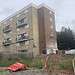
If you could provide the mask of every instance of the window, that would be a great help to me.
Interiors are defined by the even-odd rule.
[[[24,13],[25,14],[29,11],[27,10],[25,10]]]
[[[27,38],[28,34],[24,33],[19,35],[21,36],[20,37],[23,39]]]
[[[21,24],[24,23],[24,18],[20,20],[17,21]]]
[[[28,33],[21,33],[23,34],[19,34],[17,37],[17,41],[23,41],[28,40]]]
[[[23,18],[19,20],[18,19],[18,24],[28,23],[27,22],[27,18]]]
[[[19,19],[17,22],[17,27],[20,27],[27,26],[27,21],[28,23],[27,18],[21,18],[23,19]]]
[[[11,41],[11,38],[6,38],[3,40],[7,41]]]
[[[11,30],[11,29],[10,25],[8,25],[4,27],[3,30],[4,33],[12,31]]]
[[[5,46],[10,44],[11,42],[11,38],[5,38],[3,42],[3,43]]]
[[[11,38],[7,38],[8,42],[10,40],[11,42]]]
[[[7,38],[11,37],[11,35],[9,34],[4,34],[4,37]]]

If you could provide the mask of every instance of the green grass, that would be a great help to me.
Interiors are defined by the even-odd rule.
[[[29,58],[25,57],[24,59],[24,57],[22,58],[21,56],[20,61],[21,63],[29,65],[29,67],[40,68],[42,68],[43,64],[42,66],[43,63],[42,63],[40,58]],[[6,67],[10,65],[15,63],[17,60],[18,59],[10,59],[12,60],[6,59],[2,59],[0,62],[0,67]]]
[[[2,59],[0,62],[0,67],[6,67],[16,62],[14,61],[16,60],[12,60],[10,61],[6,59]]]
[[[72,64],[70,63],[60,63],[59,65],[59,69],[66,70],[73,70]]]
[[[0,75],[8,75],[9,73],[9,71],[0,71]]]
[[[19,55],[20,61],[20,62],[28,65],[31,67],[37,68],[40,69],[44,66],[44,61],[43,63],[42,58],[38,57],[36,58],[32,58],[26,57],[22,55],[20,57]],[[72,70],[73,69],[72,64],[72,60],[74,56],[70,55],[65,55],[67,56],[63,56],[61,60],[61,62],[59,62],[57,66],[60,68],[58,69],[68,69]],[[15,63],[15,62],[18,60],[14,58],[10,58],[8,59],[1,59],[0,62],[0,66],[3,67],[4,66],[5,67]],[[52,60],[49,60],[48,64],[51,69],[52,67],[52,66],[56,64],[56,62],[52,62]]]
[[[41,58],[34,58],[32,64],[32,66],[37,68],[40,69],[43,67],[43,62]]]
[[[51,61],[53,60],[49,60],[49,67],[51,67],[51,69],[53,65],[57,65],[55,66],[59,67],[60,70],[73,70],[72,60],[74,57],[74,55],[65,55],[61,57],[60,62],[56,62],[58,63]]]

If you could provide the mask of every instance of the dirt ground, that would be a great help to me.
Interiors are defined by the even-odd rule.
[[[48,75],[48,73],[42,70],[25,70],[27,71],[23,71],[13,72],[4,72],[0,74],[1,75]]]

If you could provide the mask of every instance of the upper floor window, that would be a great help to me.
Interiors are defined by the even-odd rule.
[[[4,33],[12,31],[11,30],[11,29],[10,25],[8,25],[4,27],[3,30]]]
[[[18,42],[27,41],[29,36],[28,35],[27,33],[21,33],[23,34],[19,34],[17,37],[17,40]]]
[[[28,37],[28,34],[26,33],[21,33],[23,34],[19,34],[18,37],[20,38],[24,38]]]
[[[11,41],[11,38],[8,38],[4,40]]]
[[[25,14],[29,11],[27,10],[25,10],[24,13]]]
[[[5,38],[3,42],[3,45],[6,46],[10,45],[11,43],[11,38]]]
[[[24,23],[24,18],[20,20],[17,21],[21,24]]]
[[[27,22],[27,18],[21,18],[23,19],[19,19],[17,22],[17,27],[21,27],[26,26],[28,21]]]

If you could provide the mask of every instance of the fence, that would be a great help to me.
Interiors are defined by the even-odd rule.
[[[49,75],[74,75],[74,72],[73,71],[61,70],[53,70],[49,72]]]
[[[73,73],[65,72],[64,73],[62,72],[58,75],[75,75]]]
[[[75,57],[72,61],[74,72],[75,75]]]
[[[45,55],[44,59],[45,57],[47,59],[46,62],[47,60],[46,66],[47,64],[48,68],[45,68],[48,70],[49,74],[50,75],[74,75],[72,64],[72,59],[75,57],[70,55],[65,55],[53,54],[49,54],[51,55],[47,58]],[[49,65],[49,66],[48,67],[48,65]]]

